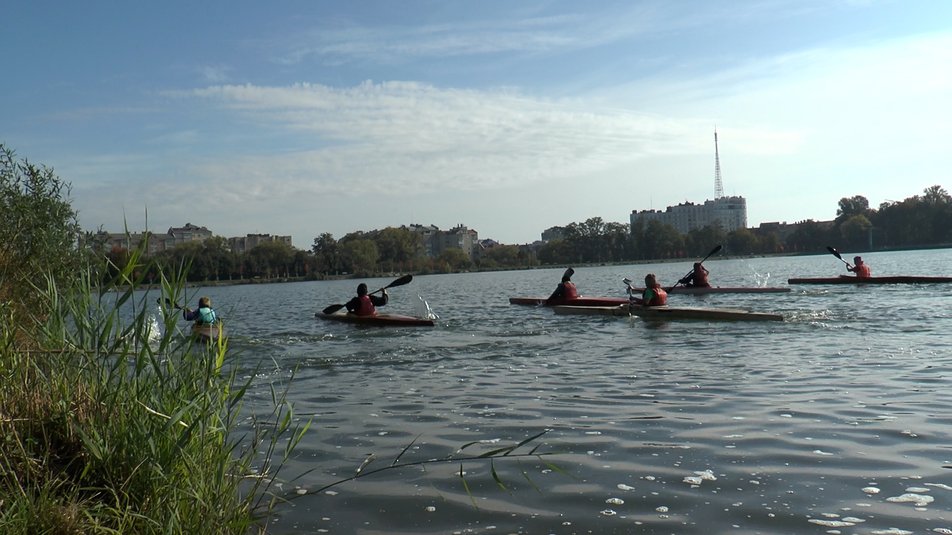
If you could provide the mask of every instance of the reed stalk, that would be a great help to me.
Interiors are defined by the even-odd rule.
[[[180,334],[177,310],[157,311],[155,295],[136,290],[143,283],[135,276],[142,260],[140,248],[110,284],[100,288],[88,273],[73,278],[64,286],[61,279],[46,277],[46,285],[32,287],[32,296],[46,313],[36,316],[23,307],[0,305],[0,533],[234,533],[265,532],[265,520],[278,502],[269,491],[278,473],[309,425],[297,423],[284,392],[274,392],[272,413],[241,424],[243,399],[253,374],[241,373],[225,339],[214,345],[197,344]],[[162,280],[161,294],[176,301],[184,288],[184,272]]]

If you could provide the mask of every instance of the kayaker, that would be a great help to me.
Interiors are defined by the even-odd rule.
[[[629,297],[632,304],[643,306],[657,306],[666,305],[667,299],[667,293],[658,282],[655,274],[649,273],[645,278],[645,288],[640,298],[632,296]]]
[[[695,262],[693,269],[689,275],[679,281],[687,287],[711,287],[708,278],[709,271],[699,262]]]
[[[368,286],[364,283],[360,283],[357,288],[357,296],[353,298],[345,305],[349,313],[361,316],[371,316],[376,314],[376,307],[386,305],[389,300],[389,295],[385,287],[381,290],[383,295],[377,296],[368,294]]]
[[[183,318],[188,321],[193,321],[198,324],[207,325],[215,324],[217,320],[217,316],[211,305],[211,297],[204,296],[199,298],[199,308],[193,311],[193,310],[187,307],[183,309]]]
[[[865,264],[861,256],[855,256],[853,260],[854,260],[854,266],[847,265],[847,270],[851,272],[855,273],[857,278],[871,278],[871,270],[869,266]]]
[[[579,296],[576,285],[571,280],[571,276],[568,270],[567,270],[557,287],[546,301],[546,305],[552,306],[564,303],[572,299],[577,299]]]

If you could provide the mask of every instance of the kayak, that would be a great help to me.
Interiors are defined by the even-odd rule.
[[[592,315],[626,316],[633,315],[648,320],[673,320],[678,319],[720,321],[783,321],[783,316],[779,314],[753,312],[740,309],[720,308],[682,307],[661,306],[645,307],[637,305],[630,305],[625,305],[596,307],[592,306],[557,306],[552,309],[557,314]]]
[[[883,276],[864,278],[859,278],[855,276],[845,275],[841,275],[837,277],[815,278],[794,278],[788,279],[788,284],[911,284],[934,283],[952,283],[952,277],[926,276]]]
[[[666,291],[670,294],[702,295],[720,293],[782,293],[792,291],[787,287],[695,287],[677,286]],[[632,288],[632,291],[640,294],[645,289],[641,288]]]
[[[614,306],[622,304],[627,304],[629,301],[627,297],[581,297],[564,302],[564,305],[581,306]],[[545,304],[547,297],[513,297],[509,299],[510,304],[518,305],[541,306],[550,306]]]
[[[361,316],[347,313],[346,310],[339,310],[331,314],[326,314],[322,312],[315,313],[315,317],[325,320],[373,326],[435,326],[434,320],[430,319],[397,314],[377,313],[379,314],[368,316]]]
[[[192,323],[191,332],[196,341],[207,342],[212,342],[217,341],[218,338],[225,336],[224,328],[222,322],[211,324]]]

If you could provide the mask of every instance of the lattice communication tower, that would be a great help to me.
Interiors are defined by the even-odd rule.
[[[715,200],[724,196],[719,159],[717,136],[716,128],[714,132],[715,150],[715,190],[714,192]]]

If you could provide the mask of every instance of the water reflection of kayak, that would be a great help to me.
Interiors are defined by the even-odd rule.
[[[339,310],[328,315],[322,312],[315,313],[315,317],[325,320],[364,325],[379,326],[383,327],[388,326],[434,326],[435,322],[431,319],[397,314],[377,313],[379,314],[368,316],[360,316],[348,313],[344,310]]]
[[[628,304],[611,307],[562,306],[552,307],[556,314],[629,316],[630,315],[637,316],[643,319],[658,320],[680,320],[684,319],[718,321],[783,321],[783,316],[779,314],[754,312],[740,309],[722,308],[682,307],[658,306],[646,307]]]

